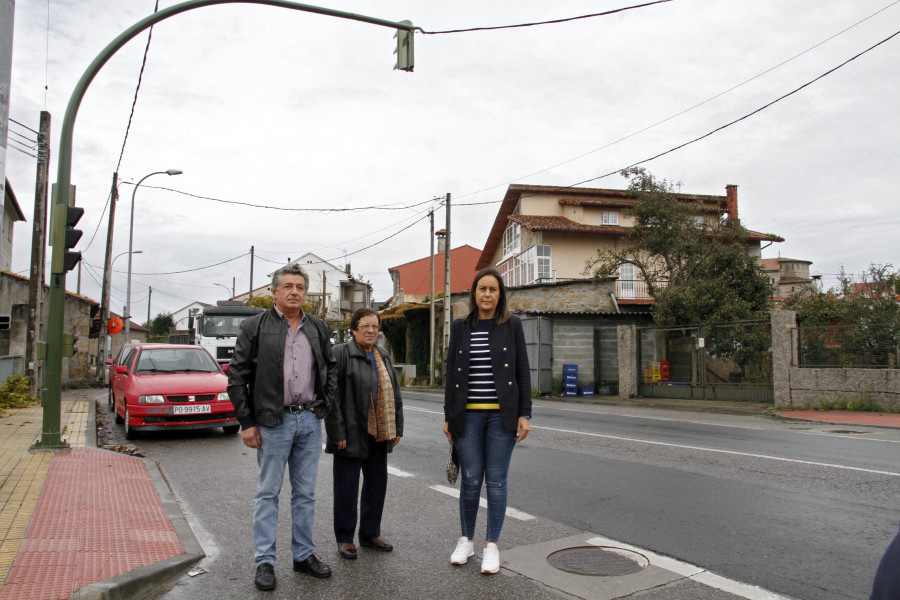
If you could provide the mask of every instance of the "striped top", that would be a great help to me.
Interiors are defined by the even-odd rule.
[[[499,410],[499,403],[492,370],[489,342],[489,332],[494,320],[479,320],[478,326],[471,332],[468,377],[468,392],[466,410]]]

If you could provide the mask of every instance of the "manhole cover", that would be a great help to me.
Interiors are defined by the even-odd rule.
[[[593,546],[584,546],[563,549],[552,553],[547,558],[547,562],[555,568],[569,573],[592,576],[621,576],[636,573],[649,566],[649,560],[641,554],[620,548]]]

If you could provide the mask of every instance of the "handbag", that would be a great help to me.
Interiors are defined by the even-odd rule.
[[[459,471],[459,458],[455,443],[454,441],[451,445],[446,468],[447,480],[450,485],[454,485],[458,477]]]

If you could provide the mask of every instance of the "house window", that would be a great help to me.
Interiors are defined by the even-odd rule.
[[[521,232],[519,224],[510,221],[505,231],[503,237],[503,256],[508,256],[519,252],[521,239]]]
[[[706,222],[703,216],[698,215],[694,215],[690,218],[692,218],[694,226],[699,229],[705,227]]]
[[[602,211],[602,225],[618,225],[618,213],[614,211]]]
[[[550,245],[542,244],[536,245],[537,253],[537,279],[543,281],[550,281],[552,276],[551,247]]]

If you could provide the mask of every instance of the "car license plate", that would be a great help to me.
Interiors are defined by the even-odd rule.
[[[207,404],[190,404],[192,405],[174,406],[173,414],[180,415],[211,413],[211,405]]]

